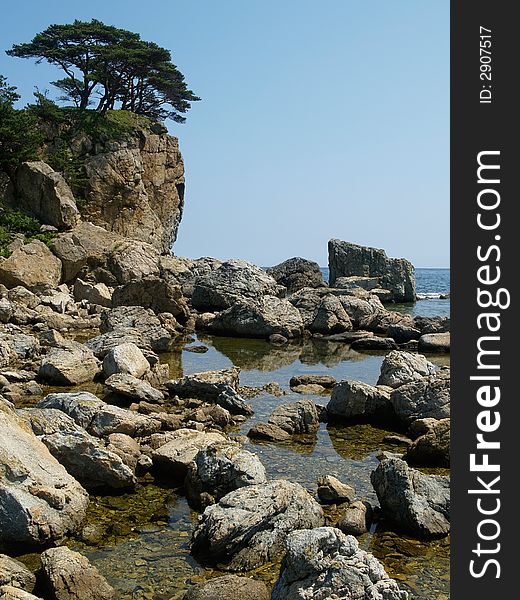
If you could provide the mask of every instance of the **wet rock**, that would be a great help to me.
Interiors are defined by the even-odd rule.
[[[416,290],[414,268],[410,262],[404,259],[388,258],[384,250],[356,245],[349,242],[332,239],[328,243],[329,255],[329,283],[332,288],[338,277],[352,276],[379,277],[381,287],[392,292],[392,302],[414,302],[416,298]]]
[[[138,379],[127,373],[118,373],[111,376],[105,380],[105,386],[109,392],[111,392],[110,396],[114,395],[119,399],[123,399],[130,403],[134,401],[137,402],[143,401],[151,403],[160,404],[164,402],[164,396],[162,392],[151,386],[148,382]]]
[[[42,291],[48,288],[55,288],[60,284],[62,268],[61,262],[42,241],[35,240],[14,251],[11,256],[0,263],[0,283],[9,288],[22,286],[33,292]]]
[[[54,408],[66,413],[79,425],[96,437],[105,437],[113,433],[123,433],[133,437],[149,435],[161,429],[161,423],[152,417],[143,415],[115,406],[107,404],[89,392],[78,392],[76,393],[56,393],[50,394],[37,404],[37,408]]]
[[[450,496],[449,477],[432,475],[426,475],[408,466],[405,461],[395,458],[390,458],[382,461],[371,475],[371,481],[376,493],[385,516],[399,529],[407,532],[417,537],[428,539],[442,537],[448,534],[450,530]]]
[[[450,332],[445,333],[437,333],[425,334],[420,337],[419,340],[418,348],[420,352],[439,353],[450,353]]]
[[[275,280],[263,270],[250,263],[240,260],[231,260],[223,263],[216,269],[199,278],[195,282],[192,298],[192,305],[197,309],[203,311],[225,310],[233,306],[236,302],[249,299],[256,300],[265,295],[278,296],[284,292],[285,288],[277,284]]]
[[[287,432],[276,425],[261,422],[254,425],[247,434],[249,438],[253,439],[276,442],[283,442],[291,439],[291,435]]]
[[[277,283],[285,287],[291,293],[303,288],[312,288],[325,287],[326,285],[324,281],[322,272],[318,263],[299,257],[295,257],[287,260],[273,267],[267,269],[267,273],[273,277]]]
[[[42,577],[45,585],[55,600],[110,600],[115,597],[115,592],[105,579],[86,557],[63,546],[51,548],[42,553],[41,557],[42,569]]]
[[[239,299],[229,308],[217,314],[206,322],[205,327],[208,331],[222,335],[231,335],[241,337],[251,337],[268,338],[275,333],[287,338],[300,337],[303,331],[303,323],[299,312],[289,301],[270,295],[266,295],[251,299]]]
[[[443,419],[450,417],[450,369],[442,369],[434,374],[401,386],[392,392],[390,400],[395,413],[400,420],[407,425],[415,420],[425,418]]]
[[[209,349],[207,346],[200,344],[196,345],[188,346],[183,347],[183,350],[188,352],[199,353],[206,353]]]
[[[353,381],[344,381],[337,384],[332,391],[331,398],[327,405],[327,415],[329,420],[340,419],[359,419],[367,422],[387,420],[394,418],[393,408],[390,399],[390,394],[388,390],[383,387],[377,387],[363,382]]]
[[[218,501],[229,492],[245,486],[266,483],[266,474],[265,469],[257,455],[241,448],[239,444],[226,442],[224,443],[215,443],[198,451],[193,462],[189,466],[185,484],[188,498],[192,500],[196,506],[201,506],[201,496],[205,494],[211,496],[213,501]]]
[[[90,349],[86,346],[78,342],[72,341],[64,341],[59,348],[52,348],[42,360],[38,373],[40,378],[49,383],[57,385],[74,385],[93,380],[100,370],[100,364]]]
[[[319,386],[326,389],[331,389],[335,386],[337,382],[334,377],[329,375],[307,374],[302,374],[291,377],[289,384],[291,388],[295,388],[301,386],[310,385],[310,384]]]
[[[426,431],[413,442],[403,458],[411,464],[423,466],[431,466],[450,467],[450,419],[443,419],[439,420],[431,419],[421,419]]]
[[[317,494],[321,503],[325,504],[329,504],[347,502],[351,502],[355,496],[355,489],[351,486],[343,483],[335,477],[329,475],[318,478],[318,485]]]
[[[392,350],[397,349],[397,345],[393,339],[386,337],[385,338],[376,336],[371,337],[358,339],[352,342],[351,347],[354,350],[384,351]]]
[[[53,226],[58,229],[71,229],[78,223],[80,216],[73,194],[69,186],[61,174],[56,172],[47,164],[41,161],[24,162],[16,169],[15,182],[15,200],[14,204],[17,209],[30,214],[41,222]]]
[[[190,313],[189,308],[179,286],[174,285],[159,277],[155,276],[130,281],[124,285],[116,288],[112,298],[113,306],[139,306],[150,309],[157,313],[170,313],[180,322],[184,323],[188,318]]]
[[[320,527],[314,530],[304,529],[290,533],[286,542],[287,553],[283,559],[279,577],[272,591],[271,600],[327,600],[333,598],[368,600],[407,600],[408,593],[400,590],[396,581],[389,578],[382,564],[372,555],[360,549],[355,538],[344,534],[336,528]]]
[[[31,592],[34,590],[36,579],[35,575],[21,562],[1,553],[0,556],[0,586],[10,586],[24,590],[27,592]]]
[[[215,443],[223,443],[227,440],[220,434],[215,432],[201,432],[190,429],[179,429],[168,436],[168,441],[156,449],[152,455],[153,464],[156,469],[161,472],[182,484],[183,480],[187,473],[189,466],[193,463],[198,452],[203,449]]]
[[[150,365],[142,351],[132,342],[128,342],[117,346],[108,351],[103,360],[103,369],[104,373],[108,378],[112,375],[121,373],[128,374],[139,379],[150,369]]]
[[[243,571],[252,569],[271,561],[282,551],[285,538],[290,531],[307,527],[320,527],[323,523],[324,519],[321,507],[300,485],[284,480],[277,480],[264,484],[244,487],[227,494],[217,504],[207,507],[201,516],[192,538],[192,551],[194,555],[213,562],[226,563],[226,569],[233,571]]]
[[[345,509],[340,519],[337,524],[337,527],[345,534],[357,536],[362,535],[369,530],[372,519],[372,509],[369,503],[360,501],[352,501]]]
[[[67,473],[65,469],[49,452],[45,445],[38,440],[28,425],[22,420],[6,405],[0,403],[0,542],[6,544],[44,545],[58,540],[78,529],[85,515],[88,502],[88,495],[81,485]]]
[[[431,375],[436,371],[436,367],[430,362],[423,355],[400,351],[392,351],[385,357],[381,366],[380,375],[377,384],[396,388],[406,383]]]
[[[73,293],[77,302],[84,300],[91,304],[111,308],[112,306],[112,291],[103,283],[90,284],[78,278],[74,283]]]
[[[184,596],[182,600],[269,600],[270,594],[266,586],[263,582],[256,581],[248,577],[240,577],[233,574],[214,578],[191,587]]]
[[[269,336],[269,342],[274,345],[282,345],[286,344],[290,340],[284,336],[280,334],[273,334]]]

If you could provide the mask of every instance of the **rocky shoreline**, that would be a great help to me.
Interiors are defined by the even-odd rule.
[[[0,599],[109,599],[120,594],[85,556],[70,548],[77,540],[89,540],[88,498],[137,493],[149,481],[183,496],[199,515],[188,549],[199,564],[230,573],[189,587],[184,599],[223,598],[300,599],[329,597],[404,600],[409,595],[355,539],[378,526],[420,540],[440,540],[449,534],[449,477],[423,471],[449,467],[450,370],[428,360],[450,352],[448,317],[416,317],[391,310],[391,303],[416,300],[413,268],[408,261],[387,258],[383,251],[334,240],[329,243],[330,285],[325,282],[317,263],[296,257],[266,271],[242,260],[190,259],[163,253],[176,234],[182,208],[184,179],[178,145],[159,129],[123,143],[98,146],[85,138],[73,146],[85,162],[93,203],[82,214],[65,179],[43,162],[22,164],[10,198],[54,233],[50,244],[18,238],[11,243],[9,256],[0,260],[0,553]],[[204,335],[264,340],[271,362],[297,344],[332,344],[342,352],[384,356],[376,384],[318,374],[295,375],[287,382],[292,399],[286,403],[281,385],[247,386],[241,382],[240,358],[230,368],[173,375],[164,356],[177,347],[205,356]],[[371,476],[373,497],[358,496],[351,483],[322,472],[314,490],[290,479],[272,478],[251,443],[313,445],[321,423],[345,430],[355,424],[369,424],[395,432],[389,441],[398,453],[384,451]],[[270,415],[248,427],[259,393],[278,399]],[[279,577],[270,590],[261,579],[241,576],[280,562]],[[155,237],[134,235],[144,214],[150,223],[159,218],[163,226]],[[35,551],[40,559],[33,572],[16,558]],[[121,208],[104,208],[114,196]],[[257,354],[251,363],[261,369]],[[117,211],[126,206],[124,220]]]

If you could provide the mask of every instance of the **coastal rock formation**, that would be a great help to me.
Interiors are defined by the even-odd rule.
[[[7,195],[8,202],[15,208],[24,212],[34,217],[44,224],[53,226],[60,230],[71,229],[78,223],[80,216],[72,191],[61,174],[56,172],[47,163],[40,161],[22,163],[16,170],[13,188]]]
[[[303,288],[288,297],[289,302],[300,312],[304,327],[309,331],[314,333],[329,334],[334,334],[352,330],[353,326],[351,320],[340,299],[331,293],[325,293],[325,290],[316,290],[309,288]]]
[[[377,384],[396,388],[404,384],[414,380],[418,380],[435,372],[436,367],[423,356],[419,354],[414,354],[402,351],[392,351],[385,357],[381,366],[379,378]]]
[[[408,466],[405,461],[395,458],[390,458],[382,461],[371,475],[371,481],[385,515],[398,529],[406,531],[415,536],[428,539],[446,536],[450,530],[450,490],[449,477],[434,475],[426,475]]]
[[[374,386],[363,382],[347,380],[339,383],[333,388],[330,400],[327,405],[327,415],[329,420],[340,419],[349,419],[362,420],[367,422],[393,419],[395,415],[390,400],[390,391],[384,387]]]
[[[258,267],[243,260],[231,260],[223,263],[216,269],[196,279],[191,301],[193,306],[199,310],[206,311],[215,311],[228,309],[241,300],[256,300],[264,296],[278,296],[284,293],[285,288],[277,283],[274,278]]]
[[[51,548],[42,553],[41,557],[42,569],[42,575],[45,585],[51,592],[54,600],[113,600],[115,592],[105,579],[86,557],[77,552],[71,550],[65,546],[55,547]]]
[[[262,582],[254,580],[248,577],[240,577],[233,574],[214,578],[191,587],[182,599],[185,600],[270,600],[270,594],[266,585]]]
[[[320,527],[316,529],[304,529],[290,533],[286,541],[286,554],[282,562],[280,574],[271,594],[271,600],[326,600],[333,598],[364,600],[407,600],[408,596],[407,592],[400,590],[397,582],[388,576],[382,564],[372,555],[360,549],[355,538],[344,534],[336,528],[328,527]]]
[[[184,167],[177,138],[168,135],[165,128],[160,130],[156,126],[155,131],[138,127],[119,140],[111,140],[104,143],[95,143],[85,134],[70,145],[78,159],[82,160],[87,180],[86,201],[81,213],[84,219],[122,236],[146,242],[152,245],[161,253],[168,253],[176,238],[184,206]]]
[[[9,288],[22,286],[33,292],[43,291],[49,288],[56,288],[60,282],[62,273],[62,265],[60,261],[43,242],[35,240],[27,244],[23,245],[14,251],[9,258],[0,261],[0,283]]]
[[[194,555],[208,561],[225,563],[228,570],[235,571],[244,571],[253,569],[272,560],[281,553],[286,536],[295,529],[319,527],[323,525],[324,519],[321,507],[299,484],[283,480],[276,480],[263,484],[243,487],[224,496],[217,504],[207,507],[201,516],[192,538],[192,551]]]
[[[60,540],[67,534],[75,531],[84,519],[88,502],[88,495],[82,486],[68,474],[64,467],[52,456],[44,444],[38,440],[28,425],[15,414],[7,405],[0,403],[0,542],[6,544],[26,544],[34,546],[44,545]]]
[[[92,381],[100,369],[100,364],[90,349],[81,343],[73,341],[63,340],[58,347],[52,347],[42,361],[38,373],[41,379],[55,385],[73,385],[83,383],[88,381]]]
[[[383,288],[391,291],[393,302],[414,302],[416,298],[414,267],[408,260],[388,258],[384,250],[361,246],[332,238],[328,243],[329,253],[329,284],[332,288],[337,278],[349,276],[379,277]]]
[[[326,286],[321,270],[318,263],[299,257],[296,257],[287,260],[273,267],[267,269],[267,273],[273,277],[278,283],[286,288],[290,294],[303,288],[317,288]]]

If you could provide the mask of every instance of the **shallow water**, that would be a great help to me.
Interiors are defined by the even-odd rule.
[[[122,598],[144,598],[155,599],[180,598],[190,584],[221,573],[202,567],[189,553],[189,540],[197,518],[180,492],[159,485],[150,478],[141,485],[135,493],[112,497],[93,497],[87,519],[87,540],[70,540],[70,545],[86,554],[121,594]],[[244,435],[255,422],[266,419],[276,405],[303,398],[289,390],[289,381],[292,375],[306,373],[329,374],[339,379],[357,379],[371,383],[376,383],[383,355],[354,353],[346,344],[311,340],[275,347],[262,340],[201,336],[199,340],[210,348],[206,354],[199,354],[178,350],[162,357],[170,363],[173,376],[235,365],[241,368],[241,385],[259,387],[273,381],[279,383],[286,394],[278,397],[264,393],[249,399],[256,413],[241,426],[240,431]],[[314,494],[318,477],[327,473],[355,486],[359,497],[376,503],[376,498],[369,481],[371,471],[377,466],[377,455],[380,450],[397,451],[395,446],[389,446],[382,440],[388,432],[368,425],[334,426],[322,424],[315,440],[281,445],[246,442],[245,447],[259,454],[270,478],[286,478],[298,482]],[[359,539],[361,547],[375,554],[384,564],[390,575],[397,578],[414,600],[446,600],[449,596],[449,540],[425,543],[377,529]],[[276,579],[279,565],[265,565],[253,575],[270,583]],[[326,404],[328,396],[305,395],[317,403]],[[449,362],[448,356],[430,358],[439,365]]]

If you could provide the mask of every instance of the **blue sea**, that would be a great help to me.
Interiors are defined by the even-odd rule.
[[[415,273],[416,277],[417,293],[418,301],[413,305],[393,305],[389,307],[404,312],[409,312],[414,315],[419,316],[450,316],[450,300],[440,297],[450,293],[450,269],[434,268],[416,268]],[[326,266],[321,268],[325,280],[328,281],[329,275],[329,270]]]

